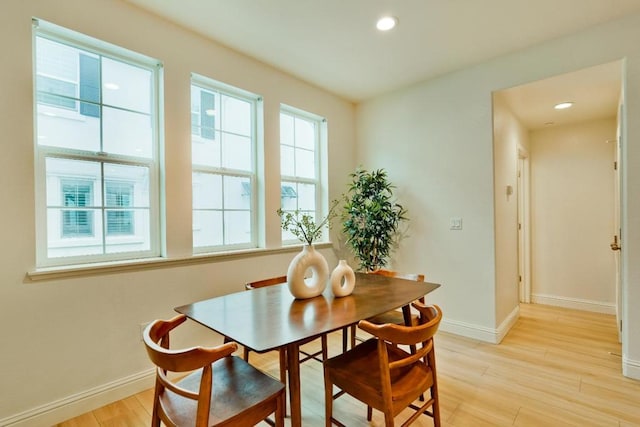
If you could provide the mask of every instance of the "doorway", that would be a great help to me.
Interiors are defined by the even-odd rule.
[[[503,237],[513,223],[516,259],[503,256],[507,251],[497,247],[498,282],[510,275],[501,273],[510,269],[506,264],[512,262],[517,265],[517,274],[512,285],[507,280],[497,284],[498,293],[511,286],[515,287],[514,298],[523,303],[540,303],[620,315],[622,304],[617,265],[609,247],[614,235],[619,236],[619,199],[615,195],[612,145],[605,146],[612,140],[618,141],[623,115],[620,110],[622,89],[622,60],[500,91],[494,94],[494,170],[496,202],[496,217],[505,218],[510,209],[500,198],[509,173],[502,159],[512,153],[517,205],[514,221],[496,222],[496,246],[509,241]],[[598,166],[601,179],[594,179],[594,174],[588,171],[589,155],[600,156]],[[607,216],[606,222],[587,221],[604,203],[608,212],[598,214]],[[572,108],[556,111],[552,106],[564,101],[572,102]],[[578,204],[580,197],[593,195],[593,203]],[[581,151],[591,137],[589,148],[591,154]],[[543,191],[542,183],[556,191]],[[576,170],[580,178],[570,182]],[[519,129],[508,133],[498,129]],[[598,191],[606,196],[594,196]],[[584,273],[590,269],[597,274]],[[600,235],[591,239],[597,231]],[[601,234],[604,227],[607,235]]]

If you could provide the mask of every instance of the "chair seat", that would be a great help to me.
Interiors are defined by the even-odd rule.
[[[377,315],[367,319],[370,322],[376,324],[388,324],[386,323],[401,325],[405,325],[404,317],[402,311],[396,310],[393,310]],[[412,312],[411,317],[411,325],[416,325],[418,322],[418,316]]]
[[[243,360],[235,356],[231,356],[216,361],[213,365],[213,388],[209,418],[209,426],[230,426],[251,425],[255,424],[251,420],[267,418],[274,410],[267,403],[283,390],[284,384],[266,375]],[[185,398],[166,389],[160,396],[160,401],[164,411],[177,426],[193,425],[193,415],[196,411],[197,401]],[[195,393],[199,391],[202,370],[198,370],[179,381],[176,384]],[[252,408],[247,411],[248,406]]]
[[[383,404],[381,374],[378,355],[378,345],[376,339],[370,339],[346,353],[337,356],[325,362],[325,372],[331,378],[331,382],[345,392],[360,400],[368,402],[375,408],[381,408]],[[394,414],[401,412],[407,405],[420,397],[422,391],[433,385],[433,375],[431,369],[423,364],[415,364],[405,368],[398,369],[391,372],[391,382],[393,386],[392,398],[394,409]],[[386,345],[390,362],[406,358],[410,354],[396,347]]]

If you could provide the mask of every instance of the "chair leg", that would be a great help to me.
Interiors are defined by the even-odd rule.
[[[333,398],[333,385],[328,375],[326,368],[322,371],[324,371],[324,377],[325,399],[325,427],[332,427],[332,420]]]
[[[367,420],[370,421],[372,420],[372,408],[371,406],[367,406]]]
[[[284,420],[286,412],[286,390],[283,390],[283,393],[281,393],[277,400],[275,415],[275,427],[284,427]]]
[[[435,350],[433,350],[427,355],[427,359],[431,368],[433,377],[433,384],[430,390],[431,398],[433,399],[432,410],[433,417],[434,423],[434,427],[440,427],[441,423],[440,422],[439,397],[438,391],[437,372],[436,365]]]
[[[245,347],[244,346],[243,355],[243,359],[247,362],[249,362],[249,349]]]
[[[153,427],[160,427],[161,420],[158,413],[159,409],[159,396],[164,388],[157,378],[156,380],[154,393],[153,408],[152,418],[151,425]]]

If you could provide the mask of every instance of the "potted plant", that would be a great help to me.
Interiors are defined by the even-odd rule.
[[[374,271],[383,267],[387,264],[392,251],[397,245],[400,234],[400,226],[402,222],[407,221],[406,209],[395,201],[393,197],[394,186],[389,182],[385,169],[368,171],[359,167],[354,173],[350,174],[352,181],[345,196],[345,202],[342,214],[343,230],[346,237],[346,244],[352,249],[361,269],[365,271]]]
[[[321,221],[316,222],[313,216],[298,210],[292,211],[284,211],[279,208],[277,212],[281,219],[282,228],[290,232],[305,244],[301,252],[294,257],[289,266],[287,273],[287,281],[290,291],[294,297],[301,299],[314,297],[320,295],[325,289],[329,275],[329,269],[326,259],[314,249],[313,242],[322,236],[323,227],[330,227],[332,218],[336,217],[335,208],[339,201],[333,201],[327,215]],[[312,274],[310,278],[305,278],[305,274],[309,269]]]

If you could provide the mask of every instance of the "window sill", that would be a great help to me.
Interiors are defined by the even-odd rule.
[[[40,268],[27,272],[27,277],[32,281],[42,281],[74,277],[98,275],[131,271],[138,271],[177,267],[191,265],[226,261],[261,256],[300,251],[301,243],[277,248],[257,248],[217,253],[198,254],[188,257],[171,259],[167,258],[150,258],[103,263],[99,263],[54,267]],[[332,244],[328,242],[313,244],[320,249],[332,248]]]

